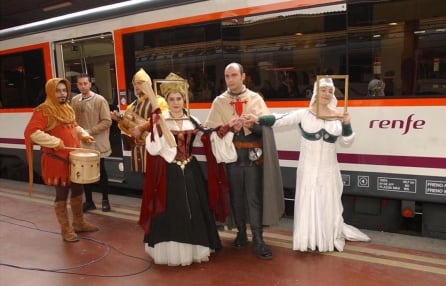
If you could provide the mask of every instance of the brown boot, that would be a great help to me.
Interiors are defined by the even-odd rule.
[[[66,201],[56,201],[54,205],[55,213],[59,223],[61,227],[61,231],[62,235],[64,241],[70,242],[74,242],[79,241],[79,239],[73,229],[70,225],[68,217],[68,214],[66,206]]]
[[[83,232],[92,232],[97,231],[100,229],[99,228],[83,220],[82,198],[82,196],[83,195],[72,198],[71,198],[70,202],[73,215],[73,226],[74,230],[76,233]]]

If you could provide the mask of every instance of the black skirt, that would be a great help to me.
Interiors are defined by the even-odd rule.
[[[193,157],[190,162],[185,166],[184,172],[177,164],[173,163],[167,164],[166,169],[167,188],[166,191],[166,208],[164,212],[157,215],[152,219],[152,222],[150,234],[144,237],[144,242],[148,243],[148,246],[153,247],[158,243],[172,241],[208,247],[211,249],[217,250],[221,248],[221,242],[218,233],[215,220],[208,204],[207,185],[197,160]]]

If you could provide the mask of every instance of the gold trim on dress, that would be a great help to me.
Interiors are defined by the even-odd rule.
[[[181,161],[182,160],[175,160],[171,162],[175,164],[176,164],[183,170],[184,170],[186,165],[192,160],[192,156],[191,156],[185,160]]]

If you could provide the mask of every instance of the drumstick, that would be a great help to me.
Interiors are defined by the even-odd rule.
[[[75,150],[80,150],[84,148],[73,147],[70,147],[64,146],[64,149]]]
[[[64,146],[64,149],[73,150],[83,151],[96,153],[100,154],[100,152],[96,150],[92,149],[82,148],[74,147],[70,147]]]

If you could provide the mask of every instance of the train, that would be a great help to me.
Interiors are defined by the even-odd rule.
[[[109,101],[111,109],[125,110],[127,105],[135,99],[131,83],[133,74],[141,67],[154,79],[163,79],[170,71],[181,75],[189,82],[189,110],[201,121],[205,120],[213,98],[225,89],[223,71],[226,64],[237,61],[245,67],[247,87],[262,94],[272,113],[286,113],[296,109],[308,107],[314,80],[319,75],[348,75],[348,80],[336,79],[339,108],[348,108],[356,136],[354,144],[349,147],[337,146],[344,187],[344,219],[357,226],[392,232],[408,220],[421,220],[419,233],[426,236],[446,238],[446,134],[443,127],[446,122],[446,14],[441,0],[351,1],[321,0],[310,1],[296,0],[267,0],[249,1],[204,0],[200,1],[149,1],[135,6],[116,9],[115,4],[46,21],[0,30],[1,49],[0,140],[1,177],[27,181],[23,131],[34,107],[44,100],[44,83],[53,76],[67,77],[76,93],[76,75],[87,72],[101,94]],[[111,185],[128,189],[141,190],[144,177],[130,171],[130,154],[128,146],[116,124],[111,126],[112,155],[105,161]],[[299,148],[299,134],[296,128],[274,131],[283,179],[286,210],[292,213]],[[195,151],[200,162],[205,160],[203,147],[197,142]],[[37,180],[40,160],[34,160]],[[36,147],[34,157],[41,156]],[[372,93],[379,88],[380,94]]]

